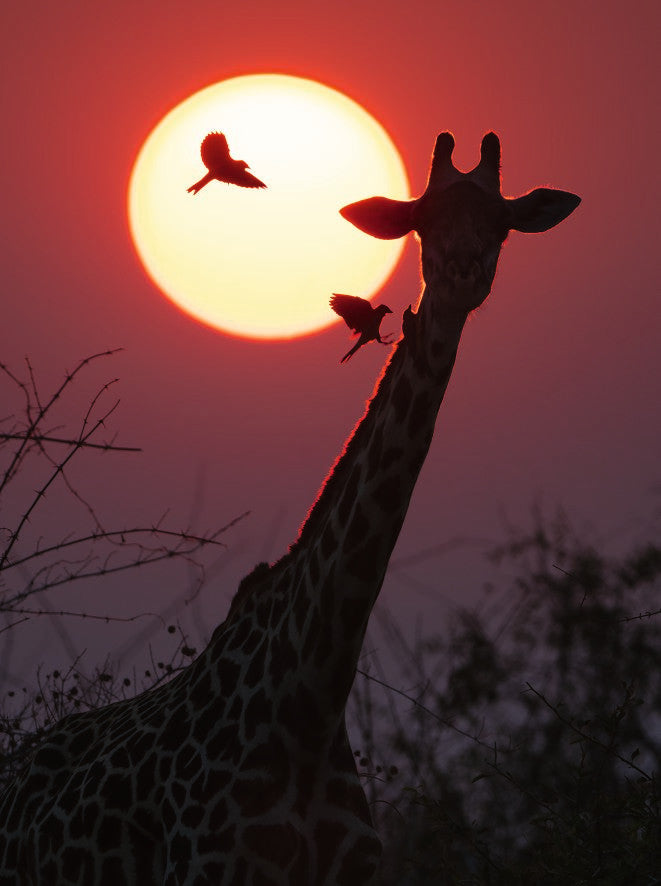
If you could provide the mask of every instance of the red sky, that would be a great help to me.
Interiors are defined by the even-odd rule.
[[[134,157],[153,126],[175,104],[210,83],[241,74],[276,72],[310,77],[344,92],[381,120],[403,155],[415,193],[423,188],[436,133],[449,128],[456,136],[455,163],[466,170],[476,162],[482,134],[492,128],[502,136],[504,192],[514,196],[542,183],[577,192],[584,202],[567,221],[545,235],[512,234],[503,251],[492,295],[468,326],[431,449],[379,603],[410,625],[419,616],[433,629],[455,604],[478,598],[481,582],[492,578],[478,543],[409,564],[418,552],[455,539],[502,540],[504,518],[526,527],[535,500],[551,513],[561,504],[575,524],[611,541],[658,510],[660,413],[658,158],[661,153],[657,101],[660,7],[656,2],[621,3],[592,0],[408,3],[198,2],[4,3],[2,7],[2,301],[0,359],[18,372],[29,355],[45,393],[82,357],[112,347],[125,348],[92,378],[119,377],[120,406],[113,420],[121,444],[142,446],[142,455],[86,457],[75,479],[107,525],[152,523],[167,510],[169,526],[213,529],[249,509],[253,515],[225,539],[231,546],[226,563],[180,620],[195,635],[222,620],[238,580],[260,559],[275,559],[286,550],[373,387],[386,349],[367,347],[344,367],[337,362],[348,346],[344,327],[287,343],[249,342],[212,331],[176,310],[148,280],[131,247],[125,212],[126,188]],[[100,612],[161,611],[185,588],[185,569],[163,581],[143,574],[50,600]],[[419,295],[418,247],[411,239],[401,265],[380,296],[397,314]],[[99,655],[132,640],[136,626],[104,628],[94,639]],[[38,631],[39,653],[65,654],[50,623]],[[21,641],[12,672],[31,667],[35,648]],[[88,644],[79,622],[63,625],[76,650]]]

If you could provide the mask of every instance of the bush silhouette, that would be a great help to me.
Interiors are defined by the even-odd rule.
[[[374,665],[356,686],[354,712],[365,748],[360,757],[385,849],[382,884],[581,884],[640,884],[657,882],[661,865],[661,825],[658,777],[661,751],[661,623],[659,612],[661,549],[655,542],[642,544],[619,558],[609,558],[579,539],[561,518],[548,527],[539,522],[528,536],[515,538],[492,554],[494,560],[516,565],[517,577],[504,593],[488,595],[479,611],[462,612],[446,635],[424,639],[411,649],[393,623],[386,626],[388,649],[397,650],[401,680],[414,707],[386,698],[376,702]],[[393,765],[398,774],[394,780],[381,777]],[[372,760],[382,759],[377,772]]]

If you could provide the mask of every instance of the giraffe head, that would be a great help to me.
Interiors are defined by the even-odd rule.
[[[447,294],[456,308],[467,312],[480,305],[488,295],[492,284],[501,247],[510,230],[541,232],[553,227],[569,215],[580,202],[580,198],[568,192],[540,187],[519,198],[506,198],[501,194],[500,173],[500,142],[495,133],[487,133],[482,140],[480,161],[472,171],[464,174],[453,165],[452,156],[455,142],[451,133],[443,132],[437,138],[427,186],[421,197],[411,201],[399,201],[381,197],[374,197],[351,204],[340,210],[342,216],[360,229],[380,239],[395,239],[415,230],[421,241],[423,278],[430,288]]]

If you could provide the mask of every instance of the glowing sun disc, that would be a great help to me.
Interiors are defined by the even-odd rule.
[[[138,153],[128,187],[129,228],[139,257],[153,282],[179,307],[202,322],[235,335],[256,338],[288,338],[319,330],[338,320],[327,305],[332,291],[372,297],[392,272],[403,250],[403,241],[380,241],[366,236],[341,218],[338,211],[345,204],[377,193],[400,199],[409,198],[409,185],[402,159],[384,128],[357,103],[337,91],[313,81],[290,76],[270,74],[235,77],[204,88],[175,107],[154,128]],[[194,195],[186,190],[206,172],[200,157],[200,142],[211,131],[224,132],[233,158],[246,160],[252,173],[267,184],[267,189],[246,189],[213,181]]]

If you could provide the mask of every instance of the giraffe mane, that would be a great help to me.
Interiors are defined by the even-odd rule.
[[[403,347],[406,343],[406,339],[400,339],[378,378],[372,393],[366,402],[364,411],[356,423],[342,451],[331,467],[299,531],[298,537],[290,546],[290,553],[296,552],[298,548],[308,546],[312,536],[319,533],[322,529],[327,515],[328,505],[324,503],[330,500],[339,500],[341,489],[346,486],[348,478],[343,476],[342,463],[346,458],[351,456],[355,450],[360,451],[364,444],[363,438],[369,435],[370,430],[366,428],[363,420],[367,414],[384,394],[384,381],[391,367],[395,366],[404,356]]]

